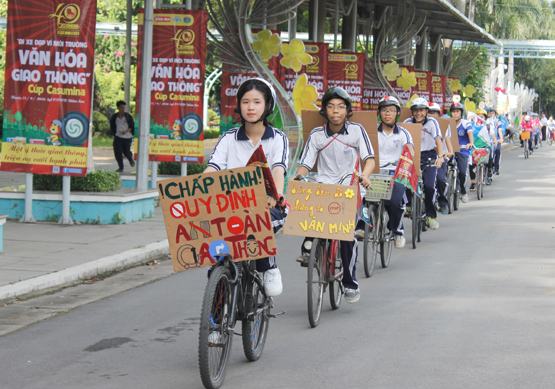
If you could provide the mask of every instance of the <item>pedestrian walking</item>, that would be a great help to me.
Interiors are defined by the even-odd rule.
[[[131,146],[134,133],[134,122],[132,116],[126,112],[126,103],[121,100],[117,102],[117,112],[112,115],[110,119],[110,129],[111,133],[114,137],[113,144],[114,155],[118,164],[118,168],[117,172],[123,172],[124,167],[123,162],[123,155],[127,158],[131,167],[135,167],[135,164],[131,150]]]

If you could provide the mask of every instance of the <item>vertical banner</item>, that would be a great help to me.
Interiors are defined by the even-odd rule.
[[[256,72],[247,70],[235,69],[224,63],[221,77],[220,106],[220,133],[223,134],[229,130],[240,125],[240,117],[235,111],[237,107],[236,95],[239,87],[247,79],[260,76]],[[268,64],[269,68],[277,78],[279,64],[278,57],[273,57]]]
[[[447,111],[449,109],[453,101],[452,98],[454,94],[459,93],[460,93],[460,91],[456,91],[456,92],[451,89],[451,84],[454,83],[460,82],[459,78],[455,77],[452,77],[442,76],[443,81],[444,79],[445,87],[445,96],[444,100],[445,108]]]
[[[444,77],[436,74],[432,74],[431,81],[431,101],[438,104],[442,108],[443,112],[447,112],[445,105],[445,81]]]
[[[206,54],[207,50],[206,30],[208,17],[205,11],[167,10],[154,10],[151,86],[151,114],[149,152],[149,159],[155,161],[202,162],[204,158],[203,105]],[[140,118],[140,83],[142,71],[142,55],[144,20],[144,14],[141,10],[138,17],[139,30],[136,108],[136,117]],[[135,138],[134,147],[136,153],[138,146],[137,139]],[[135,130],[135,137],[139,136],[139,131]],[[137,119],[136,124],[138,129],[139,123]]]
[[[404,89],[404,88],[400,86],[396,80],[390,82],[391,85],[394,90],[397,94],[400,100],[401,106],[404,106],[410,99],[412,94],[413,88]],[[405,69],[410,72],[413,70],[410,67],[406,66],[400,66],[401,70]]]
[[[303,66],[298,74],[294,72],[293,70],[280,66],[280,81],[285,90],[291,94],[295,85],[298,75],[299,74],[306,73],[310,84],[316,87],[318,94],[318,100],[317,104],[320,104],[320,100],[322,96],[328,88],[328,82],[327,78],[328,70],[328,43],[319,43],[305,42],[305,51],[312,56],[313,60],[310,65]]]
[[[344,52],[340,53],[329,53],[328,58],[328,87],[341,87],[347,91],[353,100],[353,110],[361,110],[362,106],[364,75],[365,53]]]
[[[432,102],[430,90],[431,88],[432,76],[431,72],[416,70],[415,73],[417,85],[413,88],[412,92],[417,94],[421,97],[425,98],[428,102]]]
[[[96,10],[96,0],[74,0],[70,2],[59,0],[28,0],[24,1],[9,0],[8,5],[8,29],[7,33],[2,148],[0,155],[0,169],[5,171],[28,172],[38,174],[71,175],[79,176],[87,174],[87,152],[91,107],[95,36]]]
[[[362,110],[377,110],[378,106],[379,100],[389,94],[385,88],[371,87],[364,87],[363,91],[362,106]]]

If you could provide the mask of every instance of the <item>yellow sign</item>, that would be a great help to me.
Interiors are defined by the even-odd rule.
[[[5,142],[3,143],[0,155],[0,162],[5,163],[12,163],[38,165],[51,165],[67,167],[83,168],[87,168],[87,147],[56,146],[37,144],[29,144]]]
[[[189,14],[182,14],[178,13],[174,14],[169,14],[166,13],[162,14],[155,14],[153,24],[156,26],[167,26],[186,27],[194,25],[194,16]],[[144,24],[144,14],[140,13],[138,16],[138,25]]]
[[[169,155],[195,157],[204,157],[204,146],[203,141],[182,140],[164,139],[150,139],[149,144],[149,155]],[[134,149],[134,153],[137,153],[138,149],[138,142],[133,142]]]
[[[58,35],[72,36],[77,36],[80,34],[78,22],[81,15],[81,11],[78,5],[73,3],[67,4],[63,3],[59,3],[56,8],[53,14],[48,15],[52,18],[56,19],[56,26]]]

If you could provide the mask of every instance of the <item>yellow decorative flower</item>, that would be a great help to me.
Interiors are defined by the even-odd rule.
[[[476,103],[471,100],[467,98],[466,98],[464,103],[465,109],[468,112],[476,112],[477,110]]]
[[[316,103],[318,97],[318,93],[316,87],[308,83],[308,76],[304,73],[297,78],[295,85],[293,89],[292,94],[294,105],[295,112],[299,115],[301,115],[302,110],[318,110]]]
[[[303,65],[308,65],[312,63],[313,57],[309,54],[305,52],[305,46],[302,40],[298,39],[294,39],[288,44],[284,42],[281,46],[281,53],[283,56],[280,61],[280,64],[286,68],[291,69],[297,73],[300,71]]]
[[[419,95],[415,93],[415,94],[412,95],[407,102],[405,106],[406,108],[410,108],[412,104],[412,103],[415,99],[419,98]]]
[[[410,72],[405,68],[403,68],[401,72],[401,76],[396,80],[397,85],[401,87],[403,90],[407,91],[409,90],[417,84],[415,72]]]
[[[256,38],[252,45],[254,50],[260,57],[263,61],[267,62],[271,58],[275,56],[279,55],[281,41],[279,35],[273,34],[270,30],[266,29],[261,31],[256,34]]]
[[[383,70],[383,72],[385,76],[388,81],[395,81],[401,74],[401,70],[398,64],[394,61],[393,61],[384,65]]]
[[[448,81],[450,86],[451,92],[457,92],[461,90],[463,88],[461,83],[460,80],[456,79],[452,79]]]
[[[353,198],[355,194],[353,190],[351,189],[347,189],[345,192],[345,196],[348,200],[349,199]]]
[[[464,96],[469,98],[473,97],[474,93],[476,92],[476,88],[473,85],[469,84],[463,88],[463,92]]]

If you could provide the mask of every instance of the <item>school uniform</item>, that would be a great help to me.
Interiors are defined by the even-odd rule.
[[[458,124],[456,129],[459,143],[460,147],[460,151],[455,153],[455,157],[458,169],[458,178],[460,190],[461,195],[466,195],[466,190],[465,184],[468,168],[469,163],[470,150],[463,147],[470,143],[470,138],[468,133],[473,131],[473,127],[471,122],[465,119],[461,119]]]

